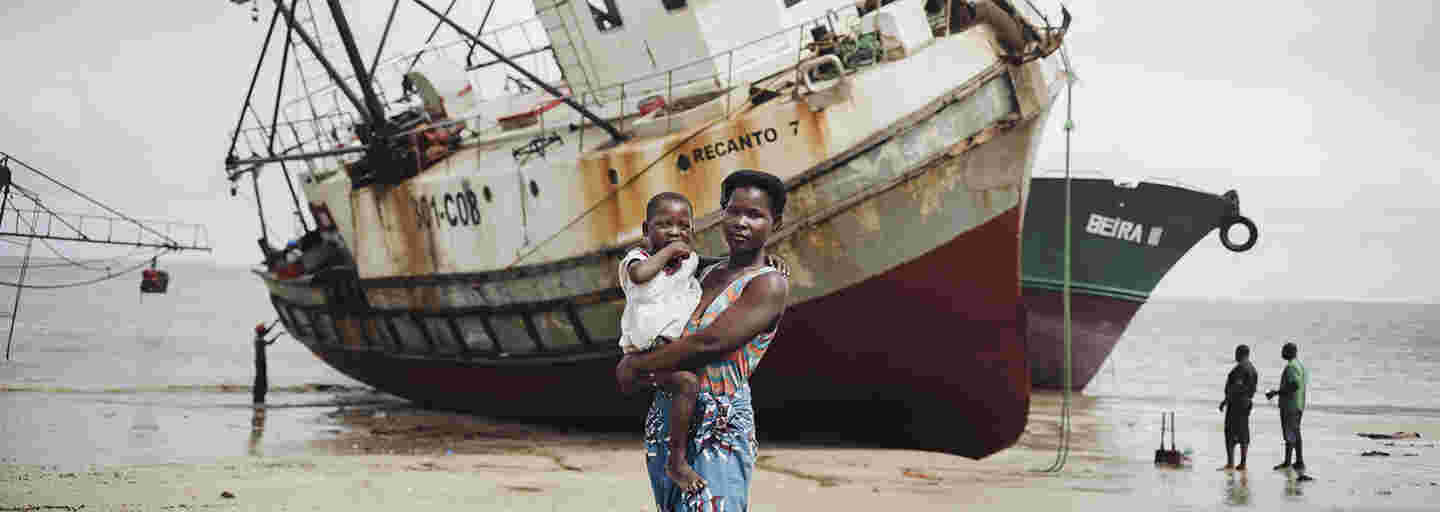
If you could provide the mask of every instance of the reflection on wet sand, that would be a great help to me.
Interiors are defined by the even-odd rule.
[[[1293,501],[1297,502],[1302,501],[1303,493],[1303,487],[1302,483],[1288,474],[1284,490],[1284,494],[1287,501]]]
[[[130,429],[130,444],[131,448],[143,451],[148,451],[160,445],[159,438],[161,430],[152,406],[147,404],[136,408]]]
[[[1234,506],[1250,505],[1250,492],[1247,471],[1232,471],[1227,476],[1227,484],[1225,488],[1224,504]]]
[[[258,406],[254,408],[251,423],[251,428],[247,453],[251,456],[264,456],[260,447],[264,429],[266,410],[263,406]]]

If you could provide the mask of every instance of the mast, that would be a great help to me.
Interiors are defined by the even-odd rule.
[[[342,41],[360,90],[359,95],[350,87],[331,61],[325,57],[313,36],[306,31],[297,20],[294,13],[297,3],[287,5],[284,0],[275,0],[277,12],[291,30],[309,49],[334,83],[337,90],[345,95],[361,116],[361,122],[365,127],[360,135],[364,147],[340,148],[293,155],[273,154],[242,159],[232,156],[226,159],[227,168],[233,170],[242,166],[326,157],[355,153],[365,153],[370,169],[383,173],[397,163],[394,146],[384,139],[392,135],[392,128],[385,114],[384,106],[376,92],[372,70],[375,64],[366,65],[361,56],[352,31],[339,0],[327,0],[339,37]],[[420,0],[414,0],[418,5],[438,18],[440,24],[448,25],[465,38],[493,55],[496,60],[489,63],[504,63],[579,113],[592,124],[605,130],[616,143],[628,139],[618,128],[517,63],[453,21],[449,17]],[[385,35],[372,61],[377,62],[394,15],[393,4]]]
[[[342,8],[338,0],[327,0],[340,36],[345,47],[347,56],[350,61],[370,112],[371,132],[379,132],[385,126],[385,119],[384,108],[375,93],[365,65],[360,55]]]

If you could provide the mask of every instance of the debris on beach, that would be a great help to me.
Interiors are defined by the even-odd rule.
[[[1390,453],[1385,452],[1376,450],[1367,451],[1362,453],[1361,456],[1390,456]]]
[[[902,472],[903,475],[909,477],[930,480],[941,480],[942,478],[938,476],[929,474],[915,469],[904,469]]]
[[[221,495],[219,495],[223,498],[228,499],[233,499],[237,496],[231,492],[229,491],[222,491]]]
[[[1416,432],[1394,432],[1392,433],[1357,433],[1358,436],[1373,439],[1418,439],[1422,436]]]

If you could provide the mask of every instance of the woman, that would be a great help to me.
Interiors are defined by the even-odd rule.
[[[779,227],[786,199],[784,185],[775,175],[742,169],[731,174],[722,183],[723,230],[730,252],[725,260],[707,268],[701,276],[702,297],[682,336],[648,353],[626,355],[615,369],[621,392],[628,392],[637,381],[653,386],[653,372],[694,368],[701,379],[687,458],[701,481],[676,483],[667,476],[670,393],[657,391],[646,421],[645,442],[649,474],[658,505],[661,511],[747,510],[750,479],[756,459],[755,425],[748,380],[774,337],[788,296],[788,281],[784,274],[767,264],[766,243],[773,230]]]

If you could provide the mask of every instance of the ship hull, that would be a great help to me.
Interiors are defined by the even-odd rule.
[[[1015,268],[1014,254],[977,261],[967,255],[989,252],[1017,239],[1019,212],[1014,208],[929,253],[843,291],[790,307],[785,313],[778,336],[751,382],[761,430],[779,432],[822,431],[853,435],[889,434],[891,445],[951,452],[976,459],[1013,444],[1026,423],[1030,385],[1019,319],[1015,309],[1016,282],[998,269]],[[322,361],[354,379],[425,406],[507,417],[640,425],[650,395],[623,396],[615,390],[613,373],[618,353],[568,362],[506,366],[455,358],[398,357],[388,352],[349,349],[302,335],[301,339]],[[957,268],[953,261],[969,257],[975,264]]]
[[[700,254],[723,255],[726,249],[718,222],[719,180],[737,168],[764,169],[785,179],[790,200],[768,247],[789,265],[791,291],[778,336],[752,378],[760,429],[788,426],[896,431],[891,443],[982,458],[1013,444],[1025,429],[1030,389],[1020,305],[1020,231],[1026,184],[1060,75],[1055,57],[1018,65],[998,61],[981,26],[878,70],[855,74],[830,97],[786,95],[692,130],[585,153],[576,160],[529,160],[528,186],[516,197],[483,174],[494,151],[466,150],[401,184],[352,189],[343,174],[306,186],[307,198],[334,214],[338,232],[355,253],[356,267],[284,281],[259,271],[289,332],[327,363],[359,381],[425,405],[498,416],[641,420],[647,397],[616,393],[613,376],[623,301],[615,269],[643,216],[644,199],[661,190],[682,191],[696,206],[694,245]],[[896,76],[925,76],[935,79],[894,95]]]
[[[1019,307],[1021,184],[1025,181],[1044,115],[1011,127],[956,155],[913,156],[919,163],[840,208],[816,209],[830,215],[796,219],[770,246],[790,264],[793,293],[777,338],[752,380],[758,417],[779,427],[819,422],[811,411],[843,412],[841,431],[864,434],[879,429],[895,433],[892,444],[981,458],[1013,444],[1024,429],[1031,387]],[[645,398],[622,396],[614,390],[613,369],[619,357],[615,343],[622,298],[614,287],[573,297],[494,307],[434,307],[401,311],[374,309],[376,300],[400,293],[444,298],[447,289],[496,287],[496,277],[427,276],[425,280],[360,280],[371,307],[351,309],[338,291],[321,279],[277,280],[261,273],[290,332],[325,362],[357,380],[424,405],[501,416],[640,420]],[[928,140],[924,122],[914,134],[865,152],[831,172],[837,174],[903,163],[902,141]],[[572,262],[570,267],[507,277],[512,280],[549,279],[561,274],[588,275],[583,269],[592,263],[611,273],[616,256],[602,256],[597,263]],[[836,180],[816,179],[792,188],[798,197],[814,196]],[[967,176],[994,188],[980,190],[965,184]]]
[[[1071,291],[1071,390],[1082,390],[1092,380],[1109,356],[1143,303],[1129,300]],[[1038,287],[1025,287],[1023,293],[1027,322],[1027,349],[1034,387],[1040,389],[1061,390],[1064,382],[1063,319],[1063,293]]]
[[[1153,182],[1124,183],[1102,178],[1072,178],[1071,261],[1071,389],[1083,390],[1097,374],[1137,313],[1166,273],[1197,243],[1238,214],[1238,205],[1222,196],[1185,187]],[[1064,178],[1052,176],[1033,177],[1023,233],[1023,291],[1027,317],[1028,353],[1034,388],[1060,390],[1064,387]]]

